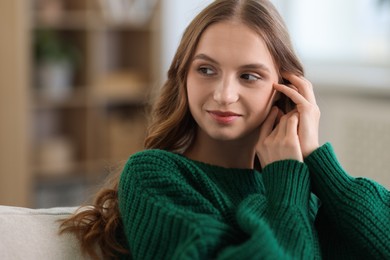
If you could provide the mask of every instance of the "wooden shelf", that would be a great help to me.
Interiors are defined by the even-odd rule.
[[[55,169],[51,166],[39,166],[37,165],[33,167],[33,171],[35,178],[36,182],[47,182],[54,181],[71,178],[83,177],[92,181],[97,180],[102,180],[108,175],[122,170],[126,160],[122,159],[123,160],[103,159],[94,160],[79,162],[74,162],[69,165],[60,166]]]
[[[69,93],[65,97],[55,93],[41,91],[51,87],[46,81],[44,89],[39,82],[31,82],[32,91],[31,110],[35,132],[32,142],[35,155],[31,173],[34,178],[37,189],[42,187],[51,192],[50,184],[57,185],[62,181],[80,179],[94,185],[111,171],[117,171],[131,154],[141,149],[146,127],[146,120],[143,113],[148,108],[148,95],[155,81],[152,75],[157,75],[152,55],[156,37],[149,22],[142,23],[126,22],[117,23],[108,21],[97,7],[100,5],[91,0],[71,0],[62,2],[64,9],[58,12],[59,16],[53,17],[47,10],[39,9],[33,10],[33,19],[30,29],[33,35],[43,30],[51,30],[62,43],[71,45],[80,52],[81,61],[74,73]],[[38,62],[33,60],[31,64],[38,68]],[[31,54],[34,46],[31,45]],[[33,72],[39,72],[36,68]]]
[[[88,28],[92,30],[121,30],[142,31],[151,31],[151,26],[150,22],[139,24],[140,23],[129,22],[131,21],[116,23],[117,22],[108,21],[101,15],[96,13],[96,11],[87,11],[86,15],[87,17],[87,28]]]
[[[117,172],[132,153],[141,150],[146,128],[145,112],[149,109],[148,94],[154,86],[158,57],[154,57],[158,43],[157,29],[153,27],[151,22],[111,22],[104,15],[97,0],[82,0],[34,1],[30,3],[21,0],[5,1],[6,11],[0,10],[2,15],[12,22],[9,28],[18,28],[7,31],[5,47],[10,54],[1,64],[6,68],[12,68],[6,73],[0,70],[1,78],[7,79],[3,85],[11,85],[16,87],[6,89],[1,104],[7,105],[2,111],[12,109],[12,113],[1,114],[3,125],[10,126],[7,131],[10,141],[3,139],[0,148],[4,159],[12,155],[13,161],[4,165],[3,172],[14,172],[12,176],[0,176],[3,184],[0,199],[7,197],[7,203],[32,207],[59,206],[67,202],[62,199],[74,191],[79,192],[83,189],[97,187],[110,172]],[[51,65],[53,61],[65,58],[73,57],[70,70],[66,71],[64,64]],[[41,4],[45,2],[58,4],[47,9]],[[23,191],[8,188],[9,184],[13,187],[23,187]],[[13,100],[7,100],[7,93],[12,94]],[[23,151],[25,155],[18,155],[15,151]],[[18,59],[10,58],[18,52]],[[77,196],[82,201],[83,195]],[[13,202],[17,197],[20,202]],[[65,187],[59,188],[63,182]],[[49,200],[51,204],[45,204]]]
[[[87,88],[84,86],[72,87],[74,89],[69,97],[62,99],[57,100],[38,93],[34,93],[34,99],[32,103],[32,108],[35,110],[49,109],[76,108],[86,108],[88,104],[87,101],[87,94],[85,90]]]
[[[67,164],[59,165],[36,165],[33,167],[33,171],[35,176],[41,179],[47,179],[66,178],[67,176],[78,175],[89,172],[88,171],[88,163],[86,162],[72,162]]]
[[[42,12],[38,12],[35,16],[34,20],[32,24],[33,29],[37,29],[48,28],[62,30],[86,30],[88,25],[86,13],[85,11],[68,11],[57,19],[52,21],[48,21],[43,18]]]

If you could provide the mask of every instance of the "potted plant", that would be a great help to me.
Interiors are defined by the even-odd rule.
[[[79,62],[80,56],[76,47],[62,40],[57,31],[49,29],[43,29],[36,32],[35,45],[35,58],[37,65],[37,83],[42,94],[47,98],[59,100],[67,98],[71,94],[75,68]]]

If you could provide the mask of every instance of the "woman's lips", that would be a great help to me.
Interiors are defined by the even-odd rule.
[[[242,115],[237,114],[233,112],[227,111],[208,111],[208,112],[214,120],[221,124],[227,124],[231,123],[241,116]]]

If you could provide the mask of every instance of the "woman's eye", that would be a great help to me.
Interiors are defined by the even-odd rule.
[[[208,76],[214,75],[215,73],[213,70],[207,67],[200,67],[198,70],[200,73]]]
[[[260,79],[260,77],[252,74],[242,74],[240,77],[245,80],[250,81],[255,81]]]

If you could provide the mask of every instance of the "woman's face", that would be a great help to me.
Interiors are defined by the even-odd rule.
[[[268,114],[272,105],[274,97],[273,83],[278,83],[278,74],[272,58],[263,40],[258,34],[242,23],[229,21],[214,24],[207,28],[201,37],[190,66],[187,81],[187,88],[189,107],[192,115],[199,127],[199,132],[213,139],[226,141],[231,140],[237,140],[258,133],[258,129]]]

